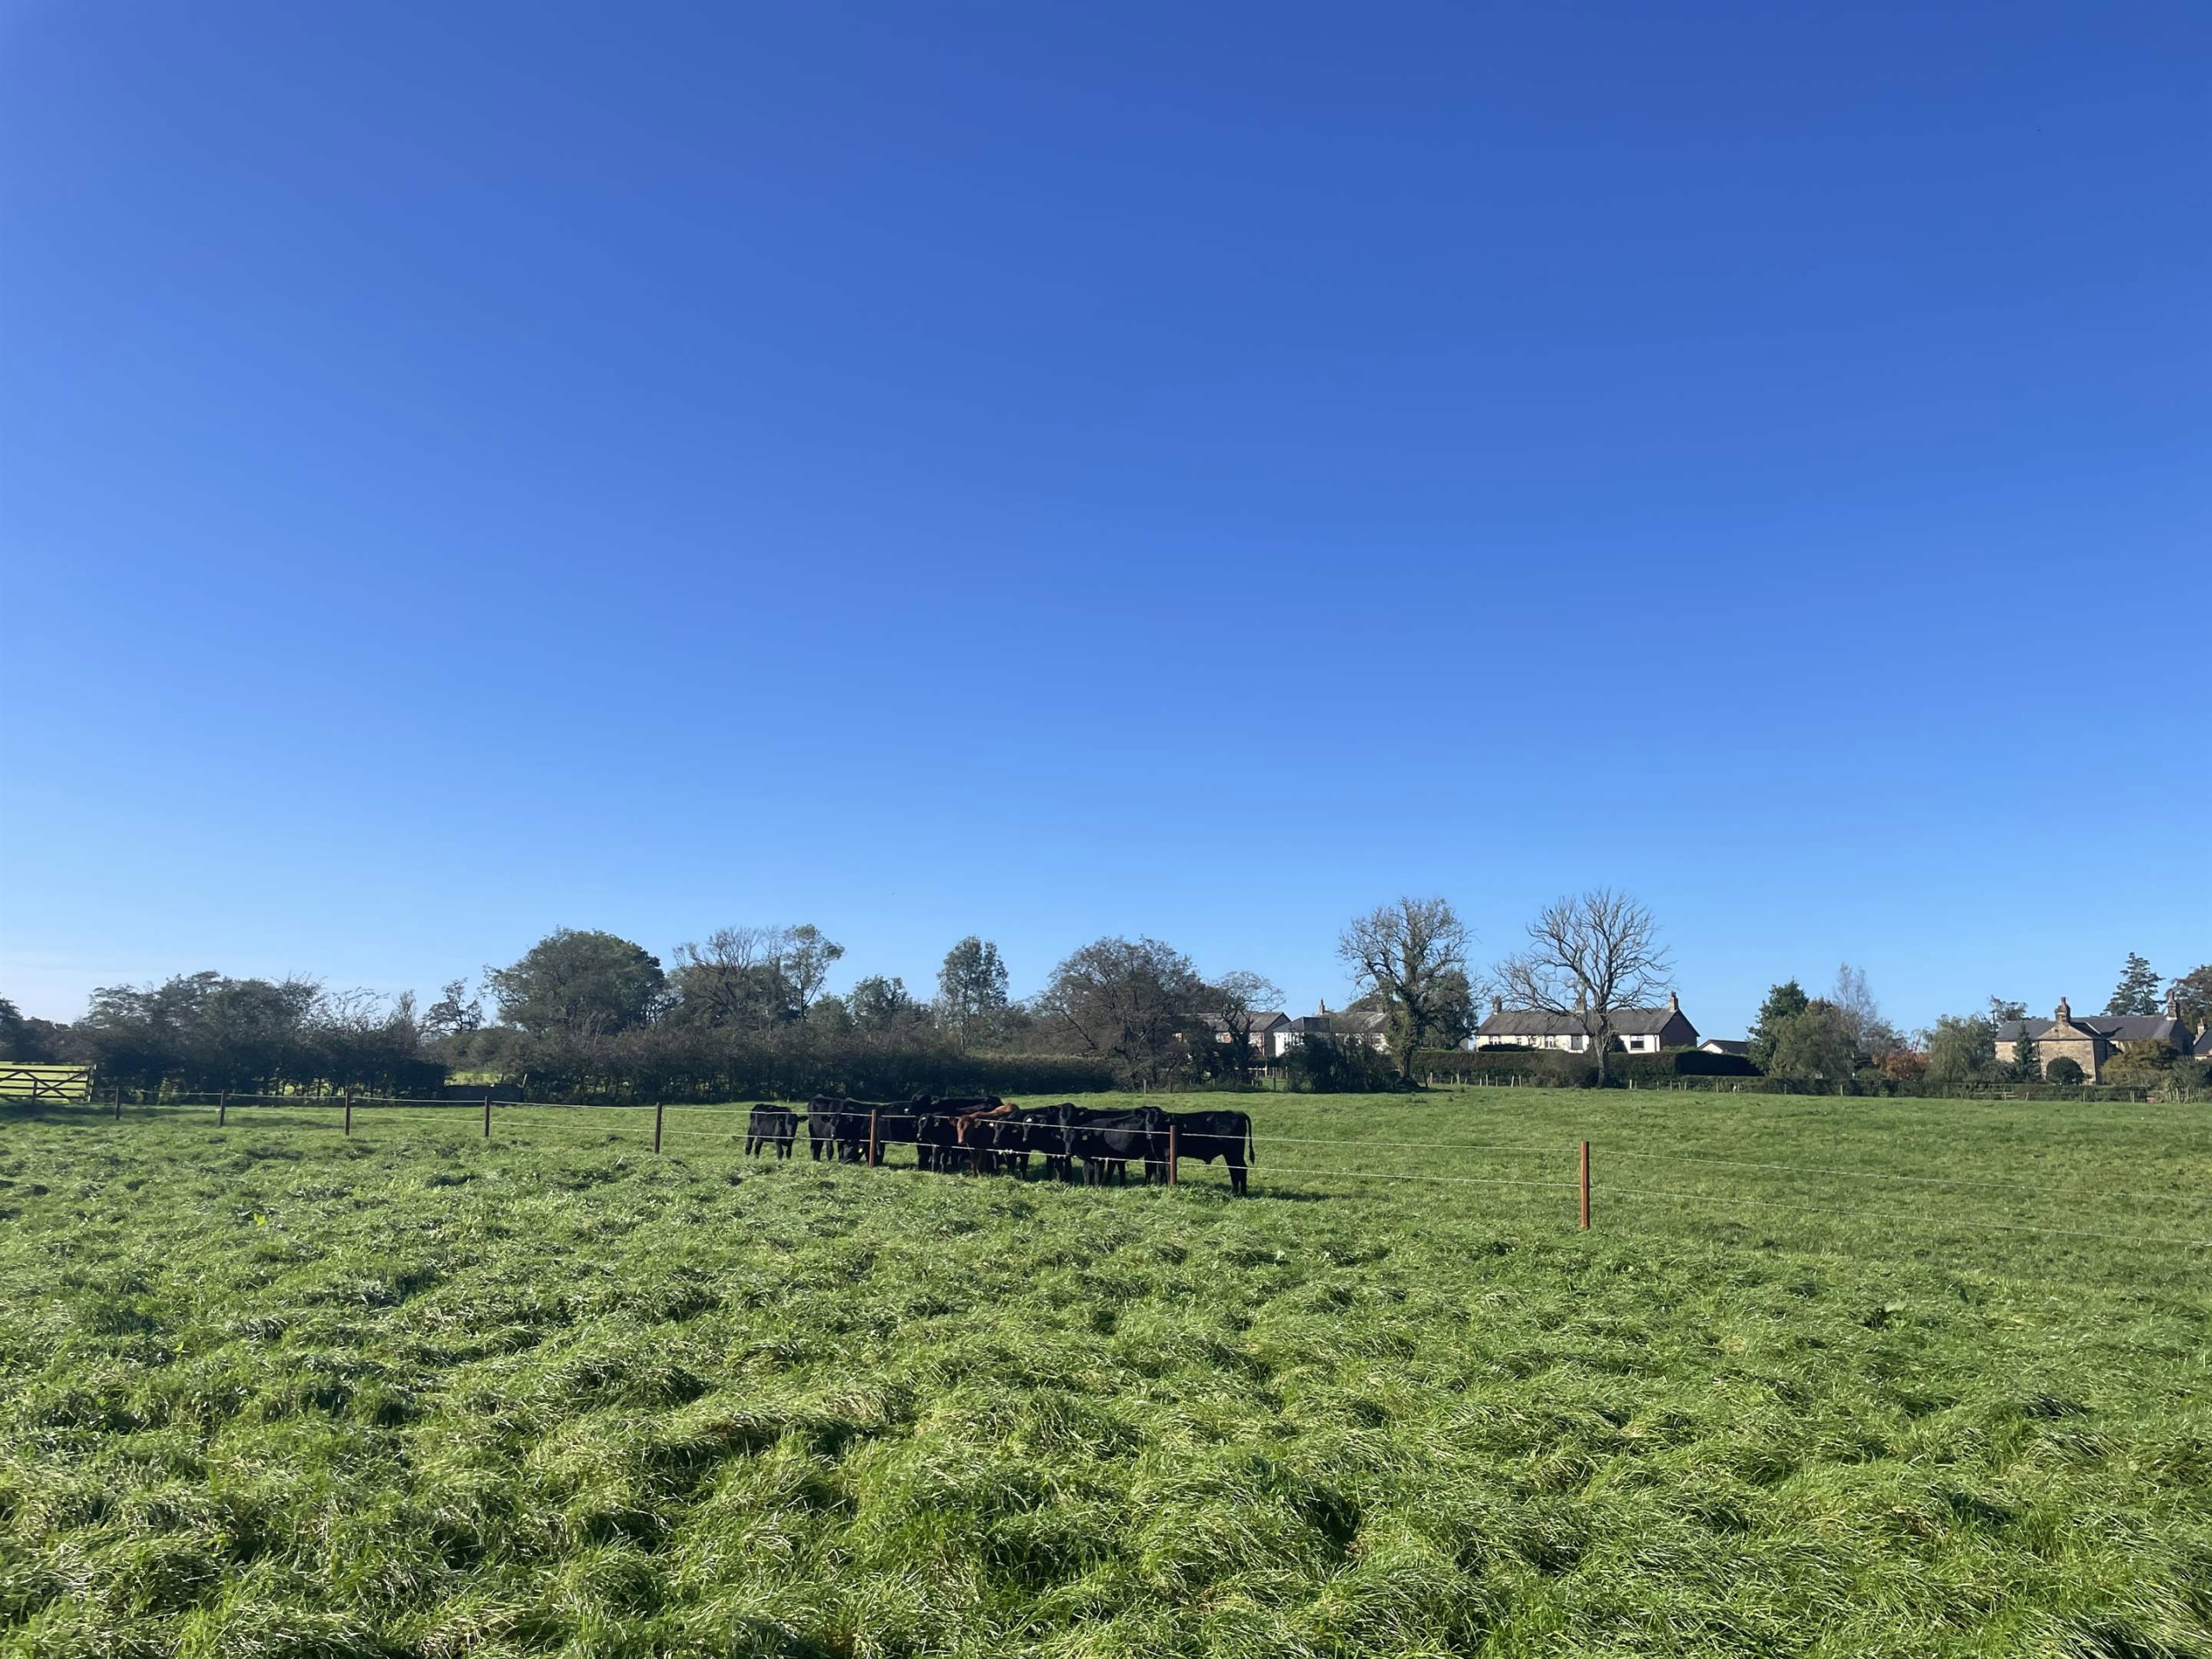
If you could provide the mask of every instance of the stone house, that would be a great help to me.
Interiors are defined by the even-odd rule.
[[[2009,1062],[2023,1034],[2031,1045],[2038,1070],[2046,1077],[2053,1062],[2063,1057],[2078,1064],[2085,1081],[2100,1082],[2105,1066],[2123,1047],[2143,1044],[2161,1044],[2186,1057],[2195,1046],[2193,1035],[2180,1017],[2177,995],[2170,993],[2165,1014],[2158,1015],[2073,1015],[2067,998],[2060,997],[2052,1020],[2005,1020],[1996,1030],[1997,1058]]]

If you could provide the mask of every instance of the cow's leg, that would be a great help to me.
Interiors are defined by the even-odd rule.
[[[1233,1196],[1247,1196],[1247,1166],[1242,1158],[1232,1154],[1225,1160],[1230,1181]]]

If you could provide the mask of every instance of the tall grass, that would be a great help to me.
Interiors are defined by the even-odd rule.
[[[0,1652],[25,1655],[1548,1655],[1573,1653],[2212,1656],[2212,1406],[2205,1249],[2118,1239],[2211,1234],[2212,1120],[2186,1109],[1480,1090],[1407,1100],[1262,1098],[1255,1199],[1230,1201],[1217,1166],[1164,1190],[1096,1191],[741,1158],[741,1113],[671,1111],[655,1160],[648,1113],[504,1109],[488,1145],[467,1112],[359,1110],[350,1141],[329,1111],[77,1113],[6,1120],[0,1155]],[[1572,1147],[1595,1143],[1598,1228],[1574,1230]]]

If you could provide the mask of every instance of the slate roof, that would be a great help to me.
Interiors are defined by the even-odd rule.
[[[1719,1053],[1736,1056],[1747,1056],[1749,1046],[1748,1039],[1707,1039],[1700,1046],[1704,1049]]]
[[[2119,1043],[2157,1041],[2177,1046],[2177,1032],[2182,1022],[2170,1016],[2071,1014],[2070,1023]],[[1997,1027],[1996,1039],[2000,1046],[2017,1041],[2024,1031],[2031,1040],[2041,1040],[2056,1023],[2046,1018],[2002,1021]]]
[[[1577,1017],[1531,1010],[1501,1010],[1490,1014],[1478,1029],[1478,1036],[1522,1036],[1569,1035],[1582,1033],[1584,1027]],[[1618,1035],[1660,1035],[1669,1021],[1680,1016],[1679,1010],[1662,1006],[1650,1008],[1622,1008],[1612,1011],[1611,1027]]]

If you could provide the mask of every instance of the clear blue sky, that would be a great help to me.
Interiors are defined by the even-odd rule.
[[[1281,981],[1298,1008],[1345,994],[1331,946],[1347,916],[1405,891],[1452,898],[1492,957],[1555,894],[1609,882],[1647,900],[1674,944],[1685,1006],[1708,1033],[1739,1033],[1770,981],[1858,962],[1904,1023],[2005,995],[2100,1007],[2130,948],[2171,975],[2211,957],[2212,507],[2212,9],[2175,4],[897,7],[471,4],[9,4],[0,14],[0,540],[5,560],[0,995],[71,1018],[92,986],[207,967],[428,991],[565,925],[618,930],[661,953],[724,922],[814,920],[850,949],[845,967],[926,984],[959,935],[997,939],[1023,992],[1084,939],[1140,931]]]

